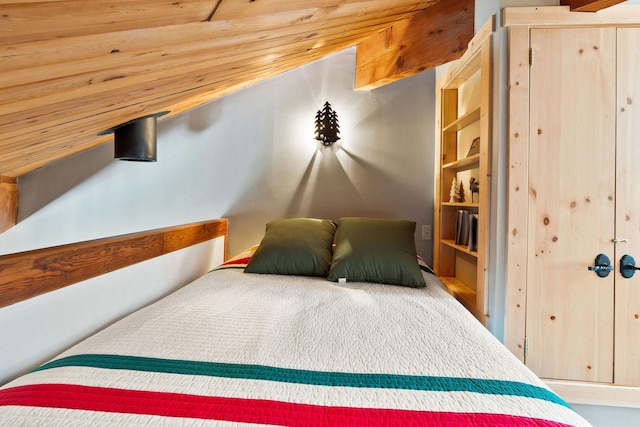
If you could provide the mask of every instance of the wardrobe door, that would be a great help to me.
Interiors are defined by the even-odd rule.
[[[640,60],[638,56],[640,49],[640,29],[622,28],[618,30],[618,90],[617,113],[618,117],[617,144],[617,169],[616,236],[618,240],[627,240],[617,243],[617,261],[625,254],[631,254],[640,266]],[[640,271],[627,280],[619,274],[616,275],[616,314],[615,323],[616,327],[615,348],[615,380],[616,384],[640,385]]]
[[[573,28],[569,29],[531,29],[532,64],[530,70],[530,100],[529,204],[526,330],[527,346],[526,363],[536,373],[545,378],[613,382],[614,296],[614,270],[606,278],[588,270],[599,253],[606,254],[614,264],[615,171],[616,105],[616,30],[604,28]]]

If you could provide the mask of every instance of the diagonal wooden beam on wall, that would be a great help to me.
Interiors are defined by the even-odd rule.
[[[355,88],[359,90],[370,90],[435,67],[459,58],[465,51],[474,34],[474,0],[456,0],[454,1],[441,1],[403,21],[396,24],[358,44],[356,56],[356,79]]]
[[[603,9],[625,2],[627,0],[561,0],[560,4],[564,6],[569,6],[571,11],[586,12],[596,12]]]
[[[17,178],[0,176],[0,233],[1,233],[14,226],[17,222],[18,200],[18,187]]]

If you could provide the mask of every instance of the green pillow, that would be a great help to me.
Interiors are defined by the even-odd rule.
[[[426,286],[425,282],[418,264],[414,236],[416,223],[412,221],[400,220],[391,220],[368,218],[341,218],[338,223],[336,234],[336,244],[332,263],[327,280],[336,281],[343,278],[348,281],[367,282],[373,282],[414,287],[422,287]]]
[[[332,245],[336,226],[334,222],[329,220],[306,218],[293,218],[291,219],[280,219],[271,221],[266,224],[265,234],[258,248],[250,260],[244,272],[251,273],[314,276],[326,277],[332,260]]]

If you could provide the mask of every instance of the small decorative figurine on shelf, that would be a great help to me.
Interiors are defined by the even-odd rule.
[[[457,201],[458,193],[457,181],[455,177],[454,177],[451,184],[450,193],[449,192],[450,198],[448,202],[453,203]]]
[[[479,183],[474,177],[470,178],[470,189],[472,197],[471,201],[473,204],[474,200],[474,194],[477,193],[478,193],[478,199],[479,197]]]
[[[465,198],[464,187],[462,182],[460,182],[458,196],[458,200],[459,202],[463,203],[465,202]]]

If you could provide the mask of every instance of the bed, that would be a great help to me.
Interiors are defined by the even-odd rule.
[[[338,425],[529,426],[585,426],[589,425],[521,363],[446,291],[438,279],[415,253],[410,222],[346,218],[335,222],[305,219],[289,220],[283,230],[269,223],[261,244],[240,254],[167,297],[132,314],[78,344],[52,360],[0,388],[0,426],[8,425],[169,425]],[[314,247],[317,236],[308,228],[322,223],[321,248]],[[409,265],[409,273],[396,264]],[[400,243],[394,237],[404,233]]]

